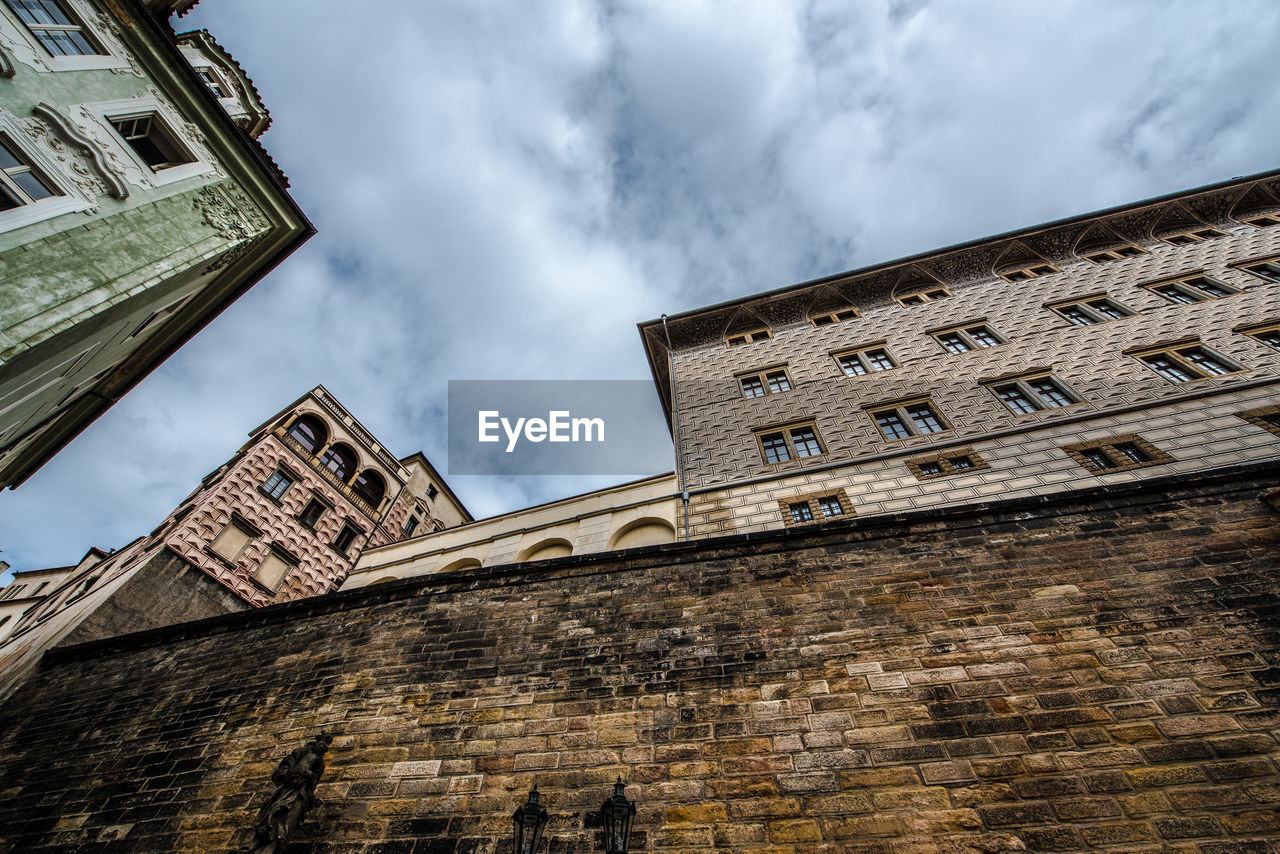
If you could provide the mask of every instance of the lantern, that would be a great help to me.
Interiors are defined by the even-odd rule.
[[[619,777],[614,786],[614,794],[603,802],[599,813],[604,832],[603,836],[604,844],[603,850],[608,854],[627,854],[631,822],[636,810],[635,803],[625,797],[625,785]]]
[[[527,802],[516,809],[513,814],[513,854],[535,854],[548,819],[547,810],[538,804],[539,795],[535,784],[529,793]]]

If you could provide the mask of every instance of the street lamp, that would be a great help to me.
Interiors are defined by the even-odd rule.
[[[625,785],[619,777],[614,786],[614,794],[604,801],[599,813],[604,831],[604,851],[608,854],[627,854],[631,822],[636,810],[635,803],[625,797]]]
[[[513,814],[513,854],[534,854],[541,839],[548,817],[547,810],[538,804],[539,795],[535,784],[529,793],[527,802],[516,809]]]

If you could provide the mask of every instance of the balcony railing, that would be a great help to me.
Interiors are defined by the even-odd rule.
[[[274,430],[273,434],[307,463],[352,504],[363,513],[375,522],[381,521],[381,514],[373,507],[348,484],[343,482],[335,473],[321,463],[320,459],[289,434],[282,427]]]

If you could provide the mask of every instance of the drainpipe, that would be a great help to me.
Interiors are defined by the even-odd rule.
[[[689,541],[689,516],[690,494],[687,488],[684,451],[683,447],[680,420],[678,394],[673,350],[667,325],[667,316],[664,312],[661,316],[668,349],[668,357],[675,437],[677,448],[677,456],[680,488],[684,511],[684,540]]]

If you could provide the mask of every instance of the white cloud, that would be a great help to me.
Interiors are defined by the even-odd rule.
[[[90,545],[115,546],[147,531],[240,443],[249,429],[316,383],[323,383],[396,452],[422,450],[443,467],[445,389],[448,378],[641,378],[647,374],[636,321],[1013,228],[1270,168],[1280,115],[1280,92],[1272,83],[1280,10],[1274,3],[1104,3],[756,2],[380,4],[378,15],[337,0],[209,0],[178,26],[208,27],[254,77],[276,121],[264,142],[293,180],[295,196],[320,233],[18,491],[0,496],[0,549],[21,568],[72,562]],[[477,514],[485,515],[605,484],[596,480],[464,478],[453,485]]]

